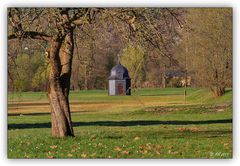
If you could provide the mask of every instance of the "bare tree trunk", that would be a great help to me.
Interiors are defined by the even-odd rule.
[[[165,63],[163,67],[162,78],[162,88],[166,88],[166,67]]]
[[[71,70],[73,51],[73,39],[72,37],[73,33],[71,30],[65,37],[64,39],[53,39],[51,43],[50,57],[50,65],[49,84],[49,88],[48,93],[51,109],[52,137],[57,137],[74,136],[71,120],[69,102],[68,96],[69,94],[70,84]]]
[[[211,90],[216,98],[217,97],[224,95],[225,91],[225,86],[220,84],[219,83],[219,79],[220,81],[219,76],[219,72],[217,68],[216,68],[214,72],[214,81],[216,82],[214,86],[211,87]]]
[[[184,91],[184,104],[188,103],[187,102],[186,98],[187,100],[187,76],[185,76],[185,80]]]
[[[211,90],[214,94],[215,97],[218,97],[224,95],[225,91],[225,87],[221,86],[214,86],[216,87],[212,87]]]
[[[85,69],[84,82],[84,89],[87,90],[88,90],[88,72],[87,65],[85,65]]]

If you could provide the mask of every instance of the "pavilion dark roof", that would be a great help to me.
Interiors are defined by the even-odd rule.
[[[119,63],[118,64],[114,66],[111,70],[111,74],[110,77],[107,78],[110,80],[117,80],[130,79],[129,74],[127,68],[122,65]]]

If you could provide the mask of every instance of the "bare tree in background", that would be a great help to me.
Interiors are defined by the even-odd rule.
[[[208,9],[189,9],[188,12],[186,22],[184,29],[185,31],[182,32],[183,38],[182,47],[183,45],[182,54],[180,57],[184,57],[183,54],[188,57],[188,62],[187,60],[189,70],[193,72],[195,80],[198,86],[202,86],[210,88],[215,96],[222,96],[225,92],[225,87],[231,87],[232,77],[232,9],[228,8],[224,8],[218,9],[210,8]]]

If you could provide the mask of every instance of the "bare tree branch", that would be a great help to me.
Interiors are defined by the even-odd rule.
[[[41,40],[50,41],[52,37],[48,35],[47,35],[44,33],[32,31],[25,31],[27,32],[23,32],[23,34],[19,36],[15,34],[8,35],[8,40],[19,38],[29,38]]]

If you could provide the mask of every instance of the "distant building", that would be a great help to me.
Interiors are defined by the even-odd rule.
[[[119,61],[118,64],[111,69],[111,74],[109,78],[108,79],[108,94],[111,95],[131,95],[131,78],[129,76],[128,70],[122,65],[121,65]]]

